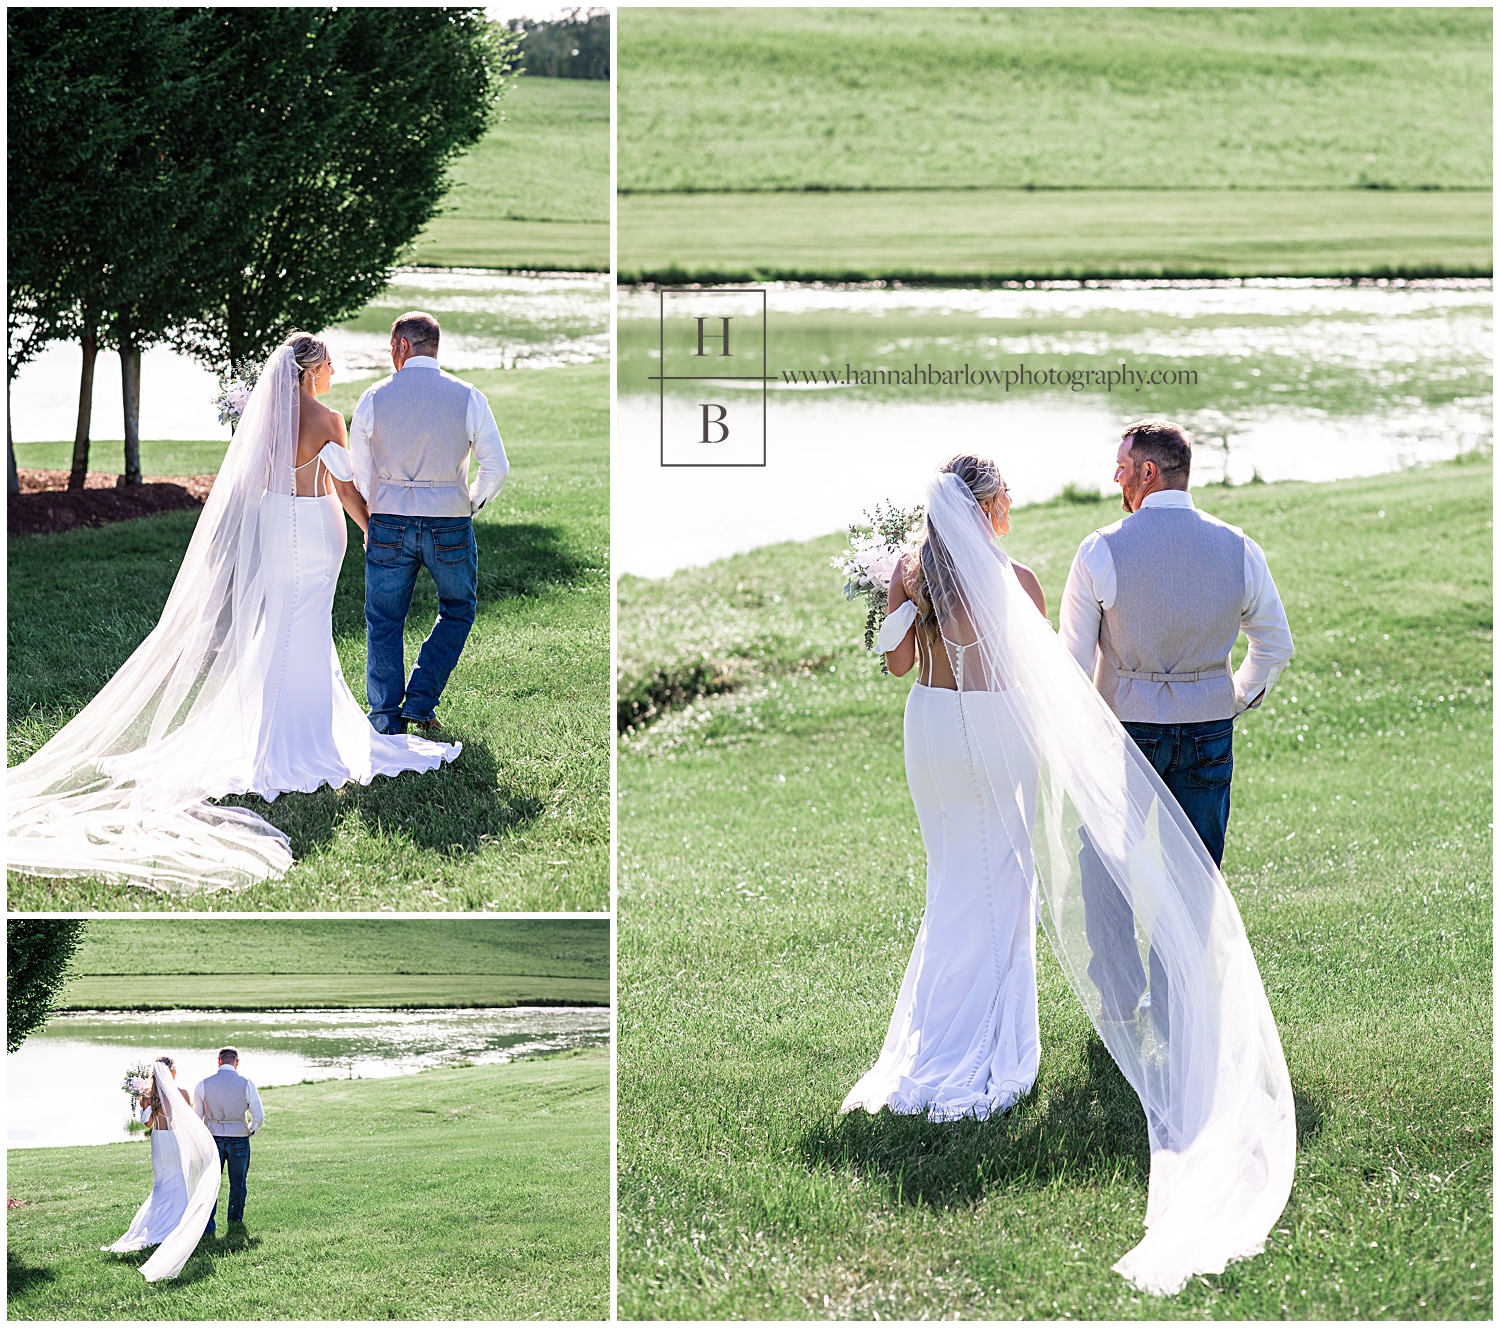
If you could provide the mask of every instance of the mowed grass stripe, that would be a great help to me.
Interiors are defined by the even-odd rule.
[[[886,278],[964,281],[1051,278],[1409,275],[1489,275],[1492,270],[1492,198],[1488,192],[1405,193],[1348,189],[1295,191],[1059,191],[977,190],[652,194],[621,195],[619,202],[621,281],[856,280]]]
[[[557,978],[485,975],[332,975],[235,973],[216,975],[159,975],[82,977],[70,982],[63,993],[61,1009],[204,1009],[243,1010],[297,1007],[358,1008],[491,1008],[524,1005],[608,1005],[608,978]]]
[[[382,976],[397,984],[409,975],[606,978],[609,964],[609,921],[602,918],[492,919],[488,918],[336,919],[251,918],[237,920],[230,928],[215,920],[140,918],[90,920],[71,969],[78,977],[256,974],[369,977]]]
[[[136,1270],[146,1256],[101,1255],[99,1248],[119,1237],[152,1184],[149,1148],[140,1141],[93,1147],[11,1150],[8,1162],[8,1193],[26,1204],[8,1213],[8,1307],[11,1320],[603,1319],[609,1315],[609,1113],[607,1053],[589,1051],[531,1062],[431,1072],[396,1079],[336,1081],[261,1090],[268,1120],[253,1143],[245,1226],[201,1243],[177,1279],[148,1286]]]

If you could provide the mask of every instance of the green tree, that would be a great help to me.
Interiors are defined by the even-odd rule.
[[[69,976],[69,967],[81,940],[86,923],[78,919],[8,919],[7,939],[8,989],[7,1018],[7,1051],[15,1052],[28,1036],[46,1023]]]
[[[214,11],[131,8],[36,8],[8,10],[8,101],[10,373],[50,340],[77,338],[84,351],[70,488],[83,486],[88,459],[94,359],[101,345],[114,345],[121,357],[126,436],[124,470],[127,483],[139,482],[140,352],[193,312],[194,291],[180,279],[182,257],[222,225],[215,204],[234,184],[199,148],[208,115],[204,90],[223,74],[223,63],[204,59],[202,35]]]
[[[538,22],[523,18],[511,20],[509,26],[514,31],[524,34],[523,55],[526,74],[534,76],[606,80],[610,77],[610,14],[608,9],[575,9],[567,10],[563,18]]]
[[[217,30],[204,37],[209,48],[239,53],[213,94],[218,108],[208,135],[215,159],[232,163],[230,175],[255,182],[232,205],[256,220],[246,244],[231,225],[201,242],[183,263],[184,281],[195,290],[197,315],[174,329],[173,342],[220,371],[266,355],[295,327],[318,330],[357,311],[387,284],[391,271],[442,201],[452,160],[484,135],[520,39],[487,22],[481,9],[398,8],[215,10]]]

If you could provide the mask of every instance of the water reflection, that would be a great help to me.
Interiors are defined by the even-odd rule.
[[[410,269],[399,269],[384,292],[351,319],[324,331],[342,383],[389,373],[389,327],[399,314],[418,308],[435,314],[444,328],[441,362],[449,369],[544,368],[605,358],[609,349],[609,288],[607,275],[570,273],[521,276],[475,269]],[[215,376],[196,361],[160,345],[143,352],[140,414],[143,439],[229,440],[229,428],[220,424],[211,402],[218,390]],[[23,367],[11,385],[11,423],[15,442],[71,440],[75,432],[82,356],[76,342],[53,343]],[[118,355],[106,351],[97,357],[91,435],[98,441],[124,438]]]
[[[216,1068],[217,1049],[230,1044],[240,1051],[242,1072],[262,1087],[313,1079],[391,1077],[458,1063],[495,1064],[533,1053],[609,1044],[609,1010],[597,1007],[518,1007],[474,1010],[300,1010],[244,1013],[182,1010],[166,1012],[85,1012],[55,1016],[8,1058],[8,1147],[43,1147],[116,1142],[130,1137],[128,1099],[120,1087],[126,1067],[166,1053],[177,1062],[179,1084],[190,1090]]]
[[[935,462],[961,448],[998,454],[1018,502],[1046,501],[1068,484],[1108,492],[1119,426],[1142,415],[1166,415],[1184,421],[1200,438],[1193,483],[1336,479],[1443,459],[1488,443],[1492,433],[1492,283],[1478,279],[1384,284],[1268,279],[1225,282],[1050,283],[1033,288],[978,290],[769,286],[768,466],[763,470],[663,469],[659,465],[657,298],[651,291],[621,292],[619,402],[614,425],[615,561],[626,572],[653,577],[767,543],[827,534],[881,499],[914,502]],[[972,381],[1023,364],[1029,369],[1184,369],[1187,382],[1120,390]],[[732,418],[759,402],[760,384],[714,383],[712,400],[726,404]],[[968,382],[891,383],[890,370],[912,369],[969,370]],[[887,381],[845,385],[851,370],[884,370]],[[646,512],[672,511],[671,522],[631,519]],[[692,384],[669,383],[668,396],[699,393]]]

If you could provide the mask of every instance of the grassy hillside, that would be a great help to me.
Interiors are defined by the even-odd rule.
[[[168,897],[129,887],[11,877],[11,909],[166,908],[603,910],[608,900],[608,364],[596,363],[552,370],[479,372],[468,376],[491,397],[513,467],[504,492],[475,521],[480,570],[478,618],[443,700],[442,717],[466,750],[443,770],[263,802],[241,798],[289,834],[298,862],[285,878],[235,894]],[[155,623],[197,519],[193,512],[9,542],[8,764],[24,759],[98,691]],[[363,704],[365,655],[363,551],[353,526],[334,609],[334,636],[347,682]],[[171,443],[143,448],[149,462],[213,469],[224,445]],[[432,583],[421,577],[408,622],[407,661],[413,660],[437,612]],[[28,460],[61,452],[62,443],[28,448]]]
[[[221,1205],[219,1234],[202,1242],[177,1279],[150,1285],[136,1271],[147,1255],[109,1255],[99,1249],[119,1237],[151,1184],[149,1148],[141,1141],[93,1147],[13,1150],[8,1159],[8,1193],[26,1205],[8,1212],[8,1307],[10,1319],[221,1320],[330,1319],[600,1319],[608,1316],[610,1231],[608,1057],[597,1051],[567,1057],[368,1081],[337,1081],[261,1090],[268,1122],[254,1140],[244,1227],[226,1227]]]
[[[527,77],[516,80],[502,102],[503,118],[451,171],[455,186],[444,201],[444,211],[417,237],[414,260],[421,265],[607,271],[609,266],[609,83],[591,80]]]
[[[86,929],[60,1009],[350,1007],[496,1007],[516,1004],[609,1003],[609,923],[604,919],[510,920],[449,919],[312,921],[264,919],[218,922],[96,919]]]
[[[619,1129],[621,1317],[1488,1318],[1492,1314],[1491,469],[1471,463],[1342,482],[1196,489],[1196,501],[1261,541],[1288,610],[1298,653],[1264,709],[1240,721],[1226,870],[1276,1016],[1299,1105],[1296,1186],[1264,1253],[1163,1302],[1135,1295],[1109,1266],[1141,1237],[1149,1159],[1142,1113],[1041,942],[1042,1071],[1033,1092],[1002,1119],[953,1126],[906,1118],[837,1117],[839,1101],[877,1055],[924,904],[925,859],[904,777],[900,724],[909,681],[883,677],[860,643],[862,612],[842,600],[829,561],[843,537],[774,546],[658,582],[620,581],[621,689],[675,676],[687,692],[708,672],[732,690],[670,711],[626,741],[620,762]],[[1053,613],[1078,540],[1119,515],[1115,504],[1058,504],[1017,510],[1007,548],[1038,571]]]
[[[619,263],[622,280],[1021,278],[1055,275],[1486,274],[1491,270],[1491,13],[1478,9],[734,9],[628,9],[619,16]],[[1426,197],[1431,191],[1479,191],[1470,201]],[[1368,196],[1388,190],[1422,195],[1400,201]]]
[[[602,919],[462,919],[342,920],[264,919],[239,920],[229,927],[218,921],[129,919],[93,919],[86,928],[71,970],[80,976],[168,974],[458,975],[608,977],[609,923]]]
[[[641,194],[620,197],[620,281],[691,282],[897,279],[909,283],[954,284],[1050,278],[1293,276],[1483,276],[1492,271],[1492,200],[1489,192],[1291,191],[1118,191],[915,190],[904,191]]]
[[[937,188],[1142,189],[1489,189],[1491,182],[1491,15],[1485,9],[811,9],[626,9],[619,14],[619,187],[623,192]]]

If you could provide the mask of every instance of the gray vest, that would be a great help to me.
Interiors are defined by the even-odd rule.
[[[422,366],[404,369],[371,388],[373,417],[370,439],[373,467],[368,506],[371,513],[439,517],[466,517],[473,514],[467,483],[470,443],[467,420],[471,386],[448,374]]]
[[[1115,567],[1117,590],[1113,605],[1102,613],[1097,687],[1121,721],[1170,724],[1230,719],[1237,710],[1227,659],[1239,633],[1244,593],[1244,533],[1194,509],[1146,507],[1102,532]]]

